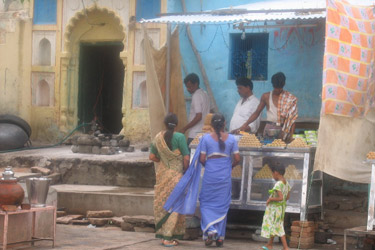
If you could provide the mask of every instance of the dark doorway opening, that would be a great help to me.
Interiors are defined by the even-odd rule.
[[[119,55],[123,48],[123,44],[119,42],[113,43],[99,43],[93,44],[81,43],[80,48],[79,83],[78,106],[78,115],[79,123],[95,121],[104,133],[109,133],[118,134],[122,128],[122,103],[124,75],[124,66]]]

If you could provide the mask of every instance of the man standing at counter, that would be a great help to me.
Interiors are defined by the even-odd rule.
[[[253,91],[253,84],[251,80],[245,77],[240,78],[236,79],[236,83],[238,92],[241,98],[238,102],[235,108],[230,124],[229,130],[231,133],[235,133],[239,132],[238,130],[249,118],[256,110],[260,102],[253,94],[252,89]],[[245,128],[245,132],[256,133],[259,127],[260,123],[260,117],[259,117]]]
[[[210,103],[208,95],[205,91],[199,88],[199,77],[195,73],[191,73],[185,77],[184,82],[187,90],[192,96],[192,98],[188,120],[188,124],[179,132],[184,133],[189,129],[188,136],[188,140],[187,142],[189,146],[191,141],[195,138],[196,134],[202,131],[202,129],[204,122],[204,117],[206,117],[210,110]]]
[[[286,77],[282,72],[278,72],[272,76],[271,82],[273,86],[273,91],[265,93],[262,96],[259,104],[255,112],[251,116],[240,128],[241,131],[245,131],[249,124],[256,120],[260,115],[265,106],[267,109],[267,123],[264,130],[265,131],[264,136],[268,130],[272,129],[281,130],[280,138],[286,141],[290,141],[294,132],[295,126],[295,122],[298,116],[297,99],[294,95],[283,89],[285,85]]]

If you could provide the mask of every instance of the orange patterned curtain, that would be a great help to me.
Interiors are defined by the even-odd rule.
[[[363,117],[369,109],[374,107],[375,102],[374,97],[374,69],[375,27],[374,8],[370,7],[354,6],[345,1],[335,0],[327,0],[326,37],[326,43],[324,57],[322,100],[322,114],[329,114],[348,117]]]

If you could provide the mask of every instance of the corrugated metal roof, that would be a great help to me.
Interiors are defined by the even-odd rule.
[[[321,9],[326,9],[326,0],[277,0],[273,1],[264,1],[242,5],[211,11],[206,11],[198,14],[174,15],[168,15],[153,19],[142,20],[141,23],[170,23],[179,24],[184,23],[188,24],[201,23],[224,23],[260,21],[292,20],[301,19],[301,20],[310,19],[322,19],[326,17],[326,12]],[[248,13],[236,14],[236,12],[245,12],[248,11],[261,11],[258,13]],[[292,10],[303,10],[303,12],[297,12]],[[315,10],[320,9],[320,12]],[[234,14],[231,13],[232,10]]]
[[[256,13],[236,15],[213,15],[209,14],[191,15],[165,16],[159,18],[144,20],[141,21],[141,23],[170,23],[179,24],[183,23],[187,24],[202,23],[227,23],[253,21],[270,21],[277,20],[308,19],[320,19],[326,17],[326,13],[302,15],[297,14],[293,12],[294,13],[285,12],[287,13],[271,13],[273,14]]]

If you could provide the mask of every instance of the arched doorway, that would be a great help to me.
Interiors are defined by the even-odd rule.
[[[113,11],[93,5],[92,7],[77,13],[70,21],[65,33],[64,48],[64,53],[62,54],[61,83],[61,88],[62,92],[61,99],[60,125],[62,130],[68,130],[84,122],[86,123],[94,121],[107,133],[119,133],[122,128],[122,121],[123,117],[122,108],[126,57],[123,56],[124,45],[126,40],[125,29],[120,19]]]

